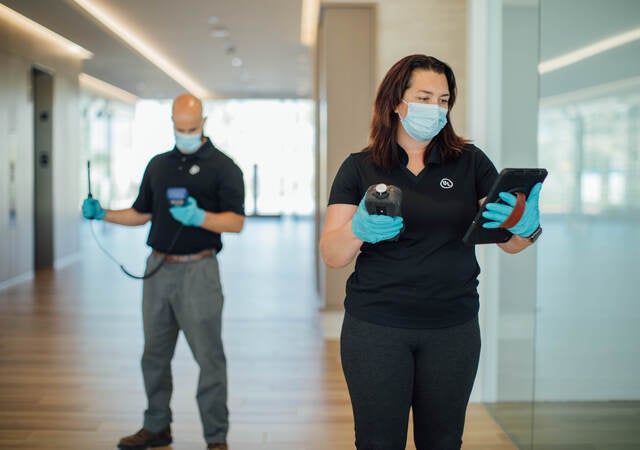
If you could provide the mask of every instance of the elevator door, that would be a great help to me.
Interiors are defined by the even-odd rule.
[[[32,87],[34,103],[34,213],[34,261],[35,269],[49,268],[53,266],[53,243],[52,152],[52,115],[53,93],[53,75],[35,68],[32,71]]]

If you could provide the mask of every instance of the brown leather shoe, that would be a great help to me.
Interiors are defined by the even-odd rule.
[[[221,443],[209,443],[207,447],[207,450],[228,450],[228,448],[227,444]]]
[[[151,447],[159,447],[166,446],[172,443],[172,437],[170,426],[158,433],[154,433],[143,428],[134,434],[132,435],[121,438],[118,444],[118,448],[121,450],[145,450]]]

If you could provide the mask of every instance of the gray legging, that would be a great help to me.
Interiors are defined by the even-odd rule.
[[[173,389],[171,365],[179,331],[182,330],[200,369],[197,393],[197,399],[205,441],[211,443],[225,443],[228,426],[226,361],[221,338],[221,319],[223,300],[217,259],[214,255],[197,261],[181,263],[165,263],[158,273],[144,281],[142,305],[145,345],[141,363],[148,402],[144,417],[144,428],[157,432],[165,428],[172,420],[170,401]],[[160,259],[152,254],[147,261],[147,268],[155,267]]]
[[[409,413],[413,408],[415,446],[419,450],[452,450],[461,448],[466,409],[477,370],[480,351],[480,333],[477,317],[461,325],[437,329],[410,329],[381,326],[360,320],[346,313],[343,322],[341,338],[341,360],[351,399],[355,423],[355,440],[357,450],[404,450],[406,445]]]

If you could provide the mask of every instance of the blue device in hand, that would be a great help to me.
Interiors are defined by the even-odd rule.
[[[188,190],[183,187],[169,187],[166,191],[167,198],[169,202],[170,206],[184,206],[186,203],[189,196]]]

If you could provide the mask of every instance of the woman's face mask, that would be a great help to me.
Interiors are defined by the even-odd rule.
[[[175,138],[175,142],[176,146],[182,153],[189,154],[195,153],[202,145],[202,133],[189,134],[181,133],[174,130]]]
[[[434,137],[443,129],[447,122],[446,117],[448,110],[433,104],[427,104],[402,101],[408,105],[407,115],[403,118],[400,115],[400,120],[406,132],[414,139],[421,142],[429,141]]]

